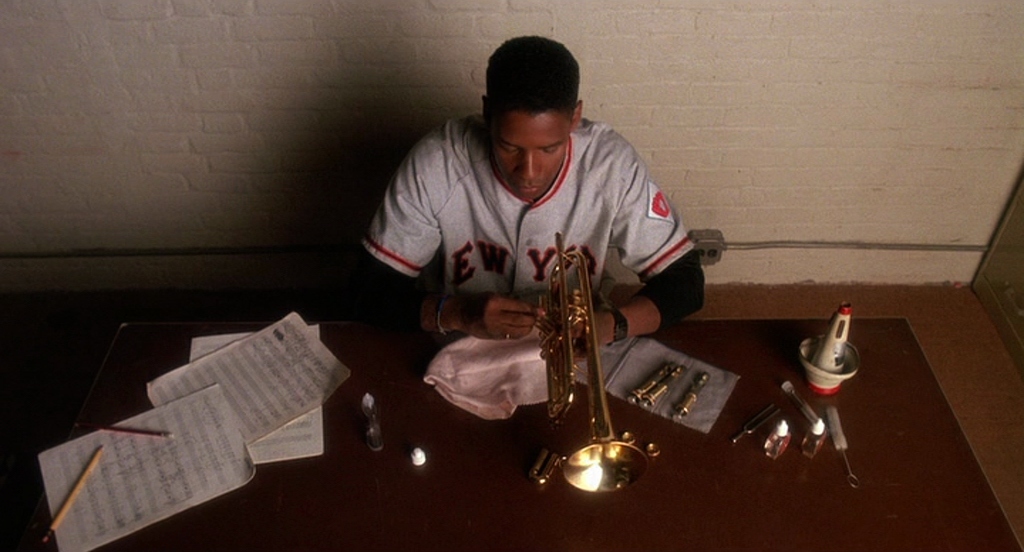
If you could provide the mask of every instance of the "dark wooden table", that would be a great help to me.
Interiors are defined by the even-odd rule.
[[[542,405],[520,407],[510,420],[484,421],[451,405],[420,379],[434,348],[427,336],[396,335],[349,323],[322,323],[322,340],[353,372],[325,405],[325,455],[260,466],[248,485],[102,547],[101,551],[214,550],[648,550],[1017,550],[1021,549],[905,319],[854,319],[849,336],[861,354],[861,371],[833,397],[814,396],[807,388],[797,356],[800,340],[826,331],[826,320],[734,320],[686,322],[654,336],[667,345],[742,376],[713,429],[706,435],[652,415],[627,402],[610,398],[614,429],[633,431],[642,443],[655,442],[662,451],[639,480],[621,491],[597,494],[580,491],[558,477],[543,487],[530,482],[526,473],[541,447],[567,452],[589,441],[584,392],[562,427],[551,428]],[[145,382],[186,362],[191,337],[260,328],[257,324],[126,324],[120,329],[80,417],[84,420],[114,422],[150,408],[145,392]],[[813,460],[798,451],[805,421],[779,388],[785,378],[820,412],[831,403],[838,407],[849,443],[848,459],[861,487],[849,487],[842,459],[829,441]],[[773,401],[796,430],[790,450],[773,462],[762,453],[763,433],[731,443],[730,438],[751,416]],[[364,444],[360,397],[372,391],[381,401],[385,449],[374,453]],[[50,520],[44,499],[23,539],[19,550],[54,549],[38,542]],[[408,454],[415,445],[427,451],[427,465],[414,468]]]

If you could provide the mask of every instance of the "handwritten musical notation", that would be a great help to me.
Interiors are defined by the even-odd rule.
[[[322,404],[351,373],[320,341],[318,327],[308,325],[294,312],[278,322],[248,336],[235,336],[190,362],[148,383],[147,390],[154,409],[122,421],[115,425],[142,431],[167,433],[168,437],[159,439],[120,431],[99,430],[39,453],[50,514],[72,492],[93,452],[103,446],[104,454],[77,492],[76,500],[54,532],[61,552],[86,552],[246,484],[255,475],[254,457],[267,461],[310,454],[309,438],[319,436],[322,451]]]
[[[295,419],[280,428],[253,442],[248,444],[249,453],[256,465],[321,455],[324,451],[323,407],[319,407]],[[188,359],[193,362],[201,357],[214,352],[231,343],[252,336],[252,331],[200,336],[193,338]],[[314,325],[309,328],[319,338],[319,327]]]
[[[170,439],[148,439],[121,433],[97,431],[40,453],[39,460],[45,482],[48,504],[58,505],[71,488],[82,467],[96,448],[102,446],[105,453],[61,526],[55,532],[61,552],[83,552],[105,544],[167,517],[244,485],[254,475],[254,468],[245,447],[236,418],[218,385],[214,385],[126,421],[137,427],[162,427],[174,432],[175,437]]]
[[[163,404],[214,383],[219,383],[224,390],[225,396],[242,423],[242,433],[247,443],[252,443],[322,404],[351,373],[319,340],[315,327],[308,326],[297,314],[292,313],[277,323],[243,339],[231,343],[149,383],[148,392],[153,405]]]

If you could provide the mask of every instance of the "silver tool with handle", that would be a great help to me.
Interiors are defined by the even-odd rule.
[[[769,404],[751,419],[731,438],[731,442],[735,444],[743,435],[751,434],[755,431],[762,425],[770,419],[779,411],[779,407],[774,404]]]
[[[851,487],[855,488],[859,487],[859,479],[853,474],[848,461],[846,452],[848,444],[842,429],[837,408],[834,406],[827,406],[826,413],[828,428],[832,436],[833,443],[837,451],[841,453],[843,458],[847,475],[847,480]]]

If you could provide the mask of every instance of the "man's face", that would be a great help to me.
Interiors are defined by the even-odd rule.
[[[494,157],[512,190],[519,197],[527,201],[534,201],[544,195],[551,185],[561,169],[569,143],[570,135],[580,123],[581,104],[577,104],[572,116],[562,111],[548,111],[533,115],[524,111],[514,111],[496,114],[489,123]]]

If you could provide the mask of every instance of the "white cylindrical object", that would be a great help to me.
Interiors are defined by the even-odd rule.
[[[411,452],[411,460],[414,466],[421,466],[425,464],[426,460],[426,456],[424,451],[419,447],[415,447]]]

